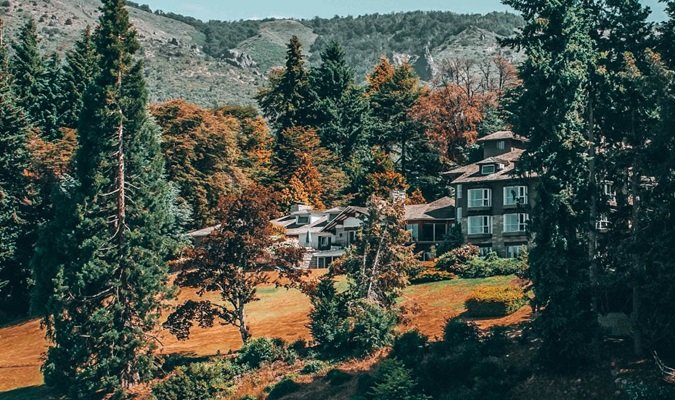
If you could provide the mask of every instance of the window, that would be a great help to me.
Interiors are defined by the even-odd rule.
[[[596,223],[596,229],[600,231],[607,231],[609,228],[610,223],[608,217],[604,213]]]
[[[422,231],[420,239],[420,241],[425,242],[433,242],[434,238],[434,224],[432,223],[424,223],[426,224],[422,224]]]
[[[517,214],[505,214],[503,217],[503,232],[507,233],[516,232],[525,232],[526,230],[528,218],[528,214],[521,213]]]
[[[447,224],[444,223],[440,224],[435,224],[434,229],[434,242],[439,242],[443,241],[446,235],[446,225]]]
[[[463,212],[462,207],[457,207],[456,210],[456,219],[457,223],[461,223],[462,217]]]
[[[502,140],[497,142],[497,149],[500,150],[505,150],[505,141]]]
[[[411,232],[412,240],[414,241],[418,241],[419,235],[419,225],[417,224],[407,224],[406,226],[406,230],[410,232]]]
[[[602,185],[602,190],[604,195],[608,197],[611,201],[614,201],[616,197],[616,192],[615,192],[613,187],[613,183],[609,181],[605,181]]]
[[[469,201],[468,208],[491,207],[491,189],[470,189],[468,192]]]
[[[486,165],[482,165],[481,168],[481,174],[483,175],[487,175],[492,174],[495,172],[496,168],[494,164],[490,164]]]
[[[508,186],[504,188],[504,205],[508,206],[509,205],[528,204],[528,186]]]
[[[481,257],[485,257],[492,253],[492,247],[490,246],[486,246],[482,247],[479,247],[479,254]]]
[[[330,248],[331,246],[331,241],[332,243],[331,237],[327,236],[320,236],[319,239],[319,244],[322,249],[325,248]]]
[[[525,245],[508,245],[506,248],[507,254],[507,258],[519,258],[522,252],[525,247]]]
[[[308,216],[298,216],[297,219],[297,224],[300,225],[304,225],[309,224],[310,220],[310,217]]]
[[[458,184],[456,187],[456,199],[461,199],[462,197],[462,184]]]
[[[348,235],[349,240],[348,244],[351,244],[356,242],[357,236],[357,231],[349,231],[348,233],[349,237]]]
[[[469,216],[468,219],[468,235],[492,234],[492,216]]]

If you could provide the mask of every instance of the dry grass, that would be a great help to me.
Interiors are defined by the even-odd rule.
[[[439,336],[446,319],[463,313],[463,303],[470,292],[477,286],[499,286],[511,284],[512,277],[494,277],[496,278],[446,281],[408,287],[400,302],[408,309],[415,312],[409,312],[409,321],[401,329],[416,328],[433,338]],[[47,346],[38,322],[34,320],[17,324],[0,329],[0,392],[39,385],[43,382],[40,370],[41,361]],[[308,312],[311,306],[308,298],[298,291],[266,286],[259,288],[260,300],[248,306],[249,322],[254,336],[280,337],[290,342],[299,339],[309,339],[308,322]],[[196,328],[188,341],[178,341],[165,330],[159,333],[163,345],[158,351],[164,354],[181,353],[200,355],[210,355],[235,351],[240,347],[241,342],[238,331],[234,327],[217,325],[209,329]],[[510,316],[501,319],[476,321],[480,326],[487,327],[497,324],[509,324],[522,321],[530,316],[526,308]],[[193,290],[182,290],[176,302],[195,297]],[[271,371],[268,380],[272,383],[282,371]],[[15,395],[0,393],[0,399],[22,398]],[[218,295],[208,295],[209,299],[217,301]],[[26,394],[25,399],[36,398]]]

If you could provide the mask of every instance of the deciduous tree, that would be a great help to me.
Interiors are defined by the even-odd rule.
[[[299,281],[304,272],[298,268],[305,249],[284,243],[284,238],[277,235],[270,221],[277,216],[276,209],[277,198],[264,187],[252,185],[240,193],[224,197],[219,212],[219,224],[215,231],[189,253],[188,260],[176,279],[176,284],[181,287],[197,288],[198,295],[202,296],[207,293],[216,293],[220,295],[222,302],[214,302],[207,300],[189,300],[178,307],[169,317],[164,326],[180,339],[187,339],[194,324],[204,327],[210,327],[217,321],[223,324],[232,325],[239,329],[242,341],[246,343],[251,336],[246,311],[247,304],[257,300],[257,289],[259,285],[270,283],[272,274],[278,273],[278,279],[274,280],[277,285],[290,285]]]

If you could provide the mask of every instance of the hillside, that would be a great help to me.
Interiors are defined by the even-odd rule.
[[[129,10],[143,46],[143,57],[146,64],[146,76],[151,92],[152,102],[181,97],[204,106],[213,106],[227,103],[250,104],[257,89],[263,83],[269,70],[284,63],[286,43],[293,34],[300,37],[311,64],[318,61],[320,51],[330,42],[336,40],[344,46],[356,73],[357,80],[361,81],[380,55],[385,54],[397,61],[410,60],[424,80],[432,79],[443,61],[455,57],[479,58],[499,51],[498,38],[512,33],[523,21],[513,14],[462,15],[446,12],[415,12],[355,17],[335,17],[330,19],[238,21],[232,22],[210,21],[206,23],[192,18],[150,9],[142,6],[130,6]],[[0,14],[6,21],[10,38],[29,15],[37,20],[42,45],[48,52],[56,51],[63,54],[87,25],[95,25],[100,0],[10,0],[0,3]]]

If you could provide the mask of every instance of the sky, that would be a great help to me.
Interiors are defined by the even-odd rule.
[[[194,17],[204,20],[216,19],[223,20],[256,19],[271,17],[290,17],[298,19],[317,17],[325,17],[368,14],[418,10],[435,10],[452,11],[460,13],[486,13],[492,11],[505,11],[510,9],[498,0],[136,0],[137,3],[148,4],[153,10],[160,9]],[[643,3],[651,7],[653,11],[652,19],[661,20],[665,18],[662,5],[656,0],[642,0]]]

